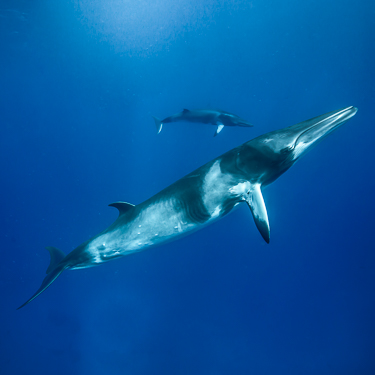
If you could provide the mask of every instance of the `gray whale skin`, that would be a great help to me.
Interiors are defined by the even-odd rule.
[[[110,204],[119,210],[119,215],[115,222],[102,232],[80,245],[66,256],[62,251],[52,247],[46,248],[50,253],[51,259],[46,276],[37,292],[19,308],[23,307],[39,295],[65,270],[86,268],[94,266],[170,241],[199,229],[225,216],[241,203],[246,203],[251,211],[256,225],[265,241],[269,243],[270,231],[267,213],[261,190],[274,181],[285,172],[303,155],[321,140],[348,120],[358,111],[356,107],[349,107],[328,113],[289,127],[262,135],[231,150],[204,165],[171,185],[144,202],[136,206],[123,202]]]

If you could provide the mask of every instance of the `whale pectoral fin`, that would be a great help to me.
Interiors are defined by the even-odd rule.
[[[125,202],[118,201],[120,202],[116,202],[109,204],[109,206],[117,208],[119,211],[119,216],[127,212],[134,207],[135,207],[135,205]]]
[[[185,114],[190,112],[190,110],[184,108],[182,112],[183,113]]]
[[[270,242],[270,230],[267,212],[260,186],[261,185],[257,184],[252,186],[252,188],[249,192],[245,200],[250,208],[256,225],[258,229],[264,240],[268,243]]]
[[[224,126],[223,124],[219,124],[217,127],[216,131],[214,135],[214,137],[218,135],[224,127]]]

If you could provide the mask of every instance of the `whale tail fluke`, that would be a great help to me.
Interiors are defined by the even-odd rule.
[[[155,122],[156,127],[157,131],[157,135],[158,134],[160,133],[162,129],[162,125],[163,125],[161,120],[156,117],[152,116]]]
[[[20,309],[29,303],[37,297],[52,284],[61,273],[67,268],[67,264],[60,263],[65,258],[65,254],[60,250],[56,248],[52,247],[45,248],[49,251],[51,259],[49,266],[46,271],[47,275],[44,279],[41,285],[35,294],[23,304],[16,310]]]

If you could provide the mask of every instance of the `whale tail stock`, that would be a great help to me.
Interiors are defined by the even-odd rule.
[[[157,131],[157,135],[158,134],[160,133],[162,129],[162,125],[163,125],[161,120],[156,117],[152,116],[155,122],[156,127]]]
[[[51,285],[57,278],[68,266],[67,264],[60,262],[65,258],[65,254],[60,250],[54,247],[46,247],[50,254],[50,262],[49,266],[46,271],[47,275],[44,279],[41,285],[34,295],[23,304],[16,309],[20,309],[29,303],[37,297]]]

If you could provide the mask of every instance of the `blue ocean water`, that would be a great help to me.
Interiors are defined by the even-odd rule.
[[[0,73],[1,253],[0,374],[326,374],[375,374],[375,257],[373,240],[375,177],[374,173],[375,33],[375,2],[368,1],[186,0],[0,1]],[[350,105],[359,107],[357,115],[318,146],[264,192],[271,228],[271,242],[268,246],[261,237],[246,206],[209,227],[177,241],[95,268],[63,273],[50,288],[24,309],[15,310],[39,288],[50,259],[44,246],[55,246],[67,253],[114,222],[118,212],[107,204],[120,200],[138,204],[206,162],[256,136]],[[166,125],[158,136],[151,115],[163,118],[187,108],[206,108],[230,111],[252,122],[255,128],[226,128],[214,139],[214,126],[186,123]]]

